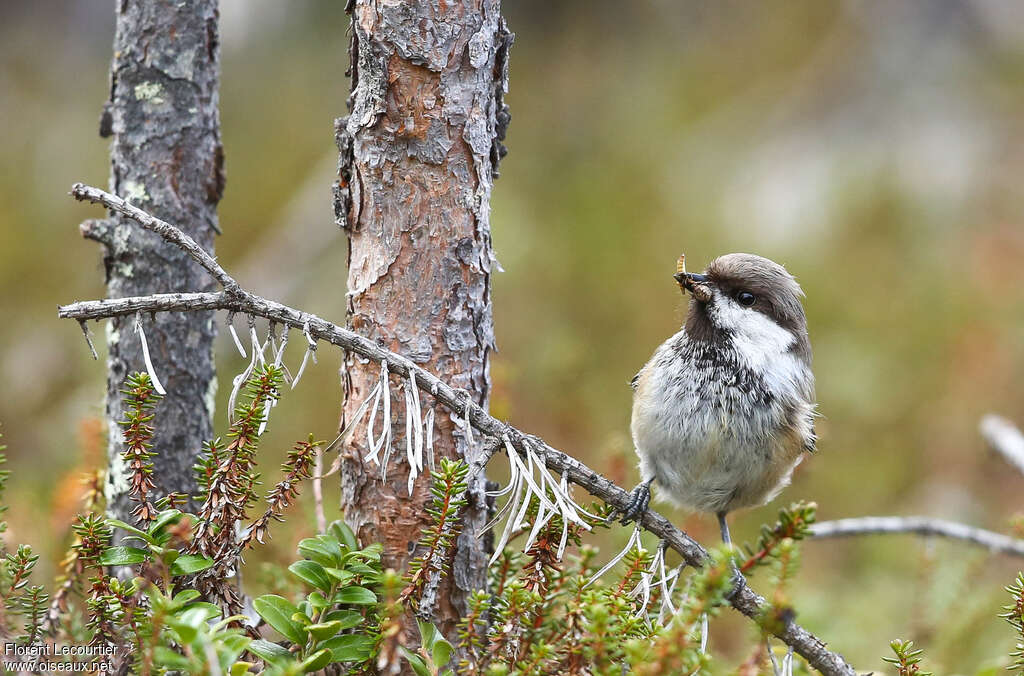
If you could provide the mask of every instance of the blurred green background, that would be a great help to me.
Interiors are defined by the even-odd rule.
[[[509,149],[493,196],[492,233],[503,271],[493,281],[499,350],[493,362],[493,410],[631,487],[637,478],[628,433],[631,377],[658,344],[679,327],[685,308],[670,275],[681,250],[694,270],[725,251],[753,251],[787,264],[806,290],[821,412],[819,454],[802,464],[782,500],[815,499],[822,519],[868,514],[927,514],[1006,531],[1019,505],[1024,480],[988,450],[976,431],[980,415],[995,411],[1024,424],[1024,235],[1020,178],[1024,173],[1024,5],[1014,0],[935,1],[611,2],[506,2],[505,14],[517,36],[512,53]],[[97,136],[113,36],[113,2],[41,0],[0,6],[0,289],[1,428],[15,475],[9,494],[10,542],[28,542],[52,561],[78,504],[78,475],[101,456],[95,421],[102,415],[103,365],[90,359],[77,326],[56,319],[56,304],[103,296],[101,251],[78,234],[77,223],[100,213],[65,196],[72,181],[107,185],[107,142]],[[221,208],[220,260],[249,289],[339,321],[344,320],[345,238],[333,223],[330,188],[336,160],[331,121],[345,112],[348,23],[339,1],[224,0],[222,8],[222,121],[229,182]],[[1011,649],[1012,630],[995,616],[1019,563],[951,543],[896,537],[807,543],[793,599],[801,621],[864,670],[881,670],[890,638],[913,638],[928,649],[928,664],[943,673],[971,673]],[[308,431],[330,438],[337,421],[339,356],[325,349],[298,389],[284,398],[265,444],[268,481],[277,456]],[[750,623],[728,613],[712,625],[711,646],[726,673],[750,653]],[[312,525],[308,499],[292,528],[276,531],[272,556],[285,556]],[[737,515],[733,535],[749,541],[778,505]],[[675,520],[704,542],[718,538],[712,518],[674,513]],[[218,345],[222,387],[244,365],[224,335]],[[629,533],[619,528],[602,542],[606,554]]]

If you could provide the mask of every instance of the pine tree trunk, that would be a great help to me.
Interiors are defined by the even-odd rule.
[[[339,171],[335,205],[337,220],[349,235],[347,317],[350,328],[411,359],[467,393],[476,403],[486,406],[490,387],[488,361],[494,342],[490,292],[492,257],[488,204],[509,116],[502,100],[507,84],[507,52],[513,38],[500,15],[500,0],[432,2],[376,2],[356,0],[349,7],[352,16],[350,116],[338,121]],[[394,378],[392,411],[396,450],[386,483],[381,482],[379,468],[365,461],[366,439],[359,433],[342,454],[342,505],[347,521],[365,542],[383,542],[386,566],[404,572],[429,518],[425,510],[430,500],[428,475],[418,478],[411,498],[406,486],[404,403]],[[423,600],[440,628],[451,638],[455,622],[465,611],[468,592],[485,587],[486,547],[475,533],[485,521],[484,479],[480,477],[469,489],[470,499],[448,577]],[[344,419],[350,418],[378,380],[380,368],[349,356],[343,365]],[[471,459],[482,445],[478,434],[472,446],[443,409],[438,409],[434,445],[437,456]],[[429,395],[422,395],[424,410],[432,405]]]
[[[142,2],[124,0],[118,1],[110,96],[100,123],[100,136],[112,137],[110,190],[164,220],[178,225],[211,253],[217,225],[216,208],[224,189],[223,152],[220,138],[218,104],[219,61],[217,0],[191,0],[187,2]],[[156,498],[171,492],[196,492],[192,466],[203,441],[211,439],[216,383],[212,348],[215,332],[213,313],[165,313],[141,318],[155,371],[167,391],[156,420],[154,472]],[[108,298],[163,292],[213,290],[212,280],[183,252],[121,217],[83,223],[83,234],[104,244]],[[108,375],[106,408],[109,430],[109,472],[106,489],[110,514],[129,522],[132,506],[127,496],[119,421],[123,419],[120,390],[127,374],[146,369],[134,317],[112,319],[108,324]]]

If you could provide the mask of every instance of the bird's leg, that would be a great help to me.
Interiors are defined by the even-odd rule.
[[[654,480],[653,477],[637,485],[630,493],[630,500],[626,507],[617,511],[621,516],[620,523],[627,524],[632,521],[637,521],[643,513],[647,511],[651,497],[650,487]]]
[[[720,528],[721,536],[723,543],[729,546],[730,550],[732,546],[731,538],[726,518],[726,512],[717,512],[717,516]]]
[[[729,530],[726,518],[726,512],[719,512],[716,514],[718,519],[723,543],[727,545],[731,551],[730,555],[732,572],[732,583],[730,591],[726,595],[726,599],[730,599],[747,583],[739,568],[734,554],[732,554],[733,547]]]

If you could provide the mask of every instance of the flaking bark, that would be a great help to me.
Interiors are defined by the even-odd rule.
[[[500,0],[384,3],[352,1],[350,115],[336,124],[340,160],[335,196],[336,219],[349,235],[347,327],[387,348],[403,354],[466,393],[473,402],[486,408],[489,390],[488,358],[494,344],[490,291],[493,262],[488,205],[509,115],[502,99],[507,87],[507,52],[513,38],[500,15]],[[384,485],[377,467],[363,461],[366,440],[358,437],[342,453],[342,505],[348,522],[365,542],[383,542],[386,567],[405,570],[428,520],[429,477],[420,477],[410,498],[406,489],[407,466],[392,467]],[[485,586],[487,551],[475,533],[485,521],[484,477],[479,475],[469,489],[469,499],[450,574],[425,602],[439,627],[451,638],[457,619],[466,611],[467,593]],[[351,416],[377,381],[380,369],[349,354],[343,366],[344,416]],[[448,415],[437,415],[435,453],[472,461],[483,440],[470,444]],[[396,449],[404,449],[404,405],[393,406]],[[425,395],[423,405],[428,408],[434,401]]]
[[[223,154],[219,129],[218,98],[219,64],[217,0],[194,0],[182,3],[118,2],[110,94],[100,122],[100,136],[112,137],[110,190],[161,218],[178,224],[210,253],[217,224],[216,208],[224,189]],[[216,384],[212,349],[215,332],[213,312],[147,315],[142,320],[154,366],[167,391],[156,420],[154,471],[157,497],[172,492],[194,493],[196,488],[192,466],[203,441],[211,438]],[[106,220],[85,222],[82,234],[103,243],[108,297],[116,298],[160,292],[212,290],[214,281],[182,250],[169,246],[156,234],[145,231],[124,216],[112,213]],[[130,522],[130,509],[120,455],[123,447],[118,421],[123,419],[120,390],[128,373],[145,369],[139,338],[134,331],[134,317],[115,318],[108,326],[109,355],[106,411],[109,431],[109,471],[106,488],[110,514]]]

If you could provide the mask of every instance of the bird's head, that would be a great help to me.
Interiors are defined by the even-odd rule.
[[[710,341],[745,340],[768,349],[794,352],[810,361],[810,351],[805,314],[801,302],[803,292],[793,276],[782,266],[766,258],[752,254],[734,253],[721,256],[710,263],[701,275],[679,271],[674,278],[692,296],[685,328],[692,339]]]

